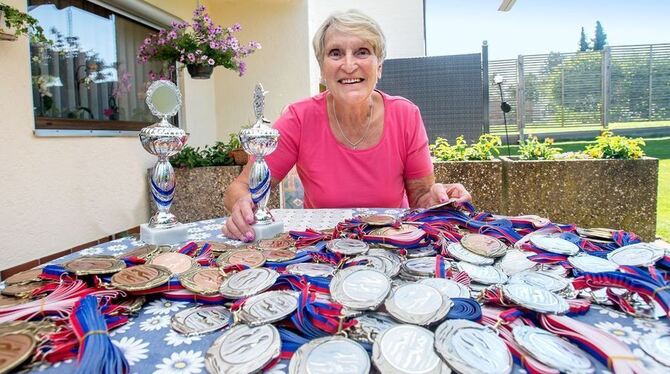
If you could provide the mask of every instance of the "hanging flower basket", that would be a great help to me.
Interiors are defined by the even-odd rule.
[[[186,66],[191,78],[196,79],[209,79],[213,71],[214,66],[210,65],[205,65],[187,64]]]

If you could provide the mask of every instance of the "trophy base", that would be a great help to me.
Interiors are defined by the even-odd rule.
[[[183,224],[178,224],[173,227],[165,229],[159,228],[152,228],[146,223],[140,225],[140,240],[148,244],[155,245],[170,245],[180,243],[186,241],[188,227],[187,229]]]
[[[284,231],[284,226],[282,221],[276,221],[269,224],[265,224],[259,225],[260,224],[255,224],[251,226],[255,233],[255,242],[260,240],[273,238]]]

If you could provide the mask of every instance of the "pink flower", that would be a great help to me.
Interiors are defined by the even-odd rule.
[[[214,65],[215,63],[214,59],[210,58],[208,61],[209,66],[210,65]]]
[[[151,43],[151,39],[149,38],[145,38],[144,40],[144,44],[147,45],[149,45]]]
[[[191,62],[195,61],[195,55],[193,53],[189,53],[187,56],[190,62],[191,60]]]

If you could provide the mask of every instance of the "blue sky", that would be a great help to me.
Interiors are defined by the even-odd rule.
[[[496,11],[503,0],[426,0],[426,24],[427,54],[432,56],[481,52],[482,40],[488,40],[490,60],[514,58],[520,54],[542,54],[550,52],[572,52],[578,49],[580,29],[583,25],[588,40],[594,36],[596,20],[602,23],[609,45],[620,45],[662,43],[670,43],[670,0],[518,0],[510,12]]]

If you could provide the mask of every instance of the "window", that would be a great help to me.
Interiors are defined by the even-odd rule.
[[[37,19],[45,31],[45,35],[53,41],[52,45],[43,47],[31,45],[31,68],[35,122],[35,130],[94,130],[137,131],[155,121],[144,101],[146,89],[151,82],[150,76],[160,72],[163,66],[159,63],[140,64],[136,61],[137,49],[146,36],[157,30],[107,8],[84,0],[57,0],[49,1],[29,0],[29,14]],[[175,79],[174,66],[162,70],[170,72],[171,79]]]

